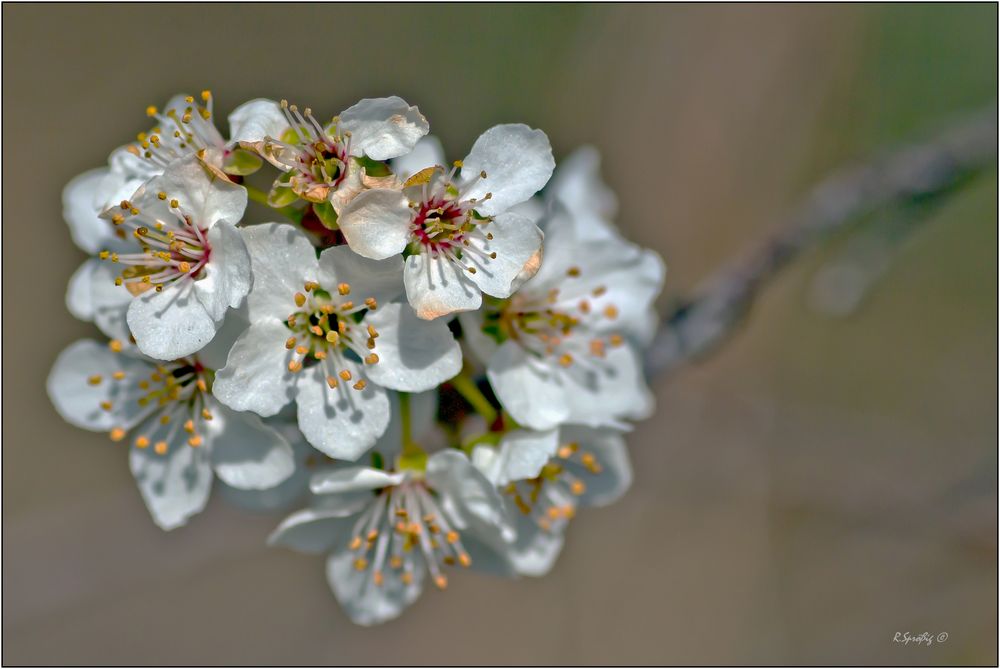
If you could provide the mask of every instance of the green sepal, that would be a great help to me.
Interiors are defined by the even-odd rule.
[[[428,454],[421,449],[410,453],[405,453],[398,456],[396,469],[399,471],[407,470],[416,471],[425,471],[428,458]]]
[[[330,202],[313,203],[313,210],[323,225],[330,230],[334,230],[338,228],[338,215]]]
[[[290,175],[286,173],[281,175],[274,183],[267,199],[268,204],[275,208],[282,208],[292,204],[298,200],[298,196],[289,184]]]
[[[393,173],[385,162],[377,161],[364,156],[354,158],[358,165],[364,168],[366,175],[373,177],[382,177],[389,176]]]
[[[260,157],[249,151],[237,148],[231,152],[224,160],[222,168],[225,173],[232,175],[246,176],[254,173],[262,167],[263,161]]]

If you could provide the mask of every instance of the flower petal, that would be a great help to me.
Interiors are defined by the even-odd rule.
[[[510,340],[501,345],[490,361],[487,372],[487,376],[494,391],[503,406],[519,424],[538,430],[550,429],[565,421],[571,412],[563,382],[551,367],[528,353],[514,341]]]
[[[460,311],[471,311],[479,308],[482,302],[482,293],[478,286],[469,279],[463,271],[441,256],[435,257],[427,252],[406,257],[403,276],[408,301],[420,318],[428,320]]]
[[[384,387],[398,391],[415,392],[430,390],[454,376],[461,370],[462,362],[461,348],[444,319],[429,321],[420,319],[408,305],[391,303],[367,314],[362,323],[374,327],[379,333],[374,351],[378,356],[378,362],[365,367],[368,378]]]
[[[405,475],[367,467],[349,467],[329,469],[316,474],[311,478],[309,486],[312,494],[339,494],[364,490],[372,490],[399,484],[405,479]]]
[[[392,167],[399,181],[404,182],[410,177],[428,167],[439,165],[445,166],[445,154],[438,137],[428,135],[420,139],[410,152],[392,160]]]
[[[385,390],[376,384],[370,383],[362,390],[356,390],[349,382],[341,381],[335,390],[328,387],[321,365],[302,371],[298,380],[297,413],[300,430],[313,446],[334,459],[354,461],[374,445],[378,437],[385,433],[389,420],[389,402]],[[355,380],[363,377],[359,366],[350,363],[345,366]]]
[[[476,208],[483,215],[495,215],[515,205],[525,201],[544,187],[552,174],[555,164],[548,138],[542,130],[534,130],[523,124],[496,125],[480,135],[463,163],[462,176],[464,180],[478,179],[463,197],[481,201]],[[485,171],[487,176],[483,179],[479,178],[480,173]],[[483,201],[488,192],[492,198]]]
[[[99,260],[91,258],[83,262],[78,269],[74,272],[69,281],[66,294],[66,305],[69,312],[78,319],[84,321],[92,321],[94,317],[94,307],[91,289],[94,272],[101,264]]]
[[[487,471],[480,468],[491,482],[498,486],[503,486],[510,482],[537,477],[550,458],[555,455],[559,445],[559,433],[557,429],[542,431],[516,430],[505,435],[501,441],[497,450],[497,455],[490,463]]]
[[[295,378],[287,368],[290,353],[284,346],[290,332],[282,322],[275,319],[266,319],[254,323],[238,338],[230,351],[225,367],[217,373],[213,386],[213,394],[224,404],[236,411],[252,411],[262,416],[274,416],[294,398]]]
[[[507,297],[515,290],[514,281],[527,269],[530,277],[538,267],[537,262],[532,266],[542,245],[543,236],[540,230],[529,218],[509,212],[498,215],[495,220],[485,225],[475,234],[469,237],[470,245],[480,253],[466,252],[462,259],[478,270],[468,277],[486,294],[503,298]]]
[[[514,531],[507,516],[502,499],[493,484],[477,469],[463,452],[453,449],[447,449],[433,453],[427,461],[426,476],[428,484],[441,495],[445,509],[450,509],[457,523],[487,545],[497,547],[513,539]]]
[[[195,296],[194,281],[188,278],[183,278],[164,287],[162,291],[149,290],[132,300],[127,310],[127,323],[139,349],[146,355],[161,360],[174,360],[195,353],[213,339],[217,329],[217,323]]]
[[[325,250],[321,253],[319,261],[319,280],[321,285],[329,291],[335,291],[340,284],[347,284],[350,288],[349,299],[360,307],[367,298],[374,298],[379,305],[386,304],[400,297],[403,291],[402,278],[403,261],[401,257],[395,257],[383,260],[373,260],[359,255],[346,246],[337,246]]]
[[[250,256],[242,236],[231,223],[224,221],[210,229],[207,236],[212,249],[210,260],[205,266],[203,273],[194,283],[194,294],[214,321],[222,321],[228,309],[239,307],[250,290],[252,281]]]
[[[618,201],[616,195],[602,180],[600,174],[600,154],[593,146],[584,146],[577,149],[561,162],[546,190],[550,197],[568,210],[581,240],[602,240],[618,238],[618,232],[612,221],[618,210]]]
[[[408,201],[401,191],[386,189],[370,189],[359,194],[341,211],[338,223],[350,248],[356,253],[368,258],[380,260],[402,253],[409,240],[411,232],[411,211],[408,205]]]
[[[141,415],[133,397],[130,401],[125,401],[126,389],[123,385],[113,382],[111,376],[114,372],[123,371],[130,376],[148,375],[151,365],[147,362],[130,356],[113,353],[108,347],[92,340],[78,340],[62,351],[57,358],[47,379],[46,386],[51,401],[62,418],[74,426],[93,431],[107,431],[114,427],[131,428]],[[114,410],[109,412],[101,408],[102,402],[111,402]]]
[[[266,137],[280,139],[285,130],[290,127],[278,103],[272,100],[263,98],[257,98],[242,104],[235,109],[228,117],[231,135],[229,144],[234,144],[242,141],[249,142],[256,142],[261,141]]]
[[[180,210],[202,229],[209,229],[222,219],[234,225],[241,220],[247,204],[247,190],[206,170],[197,156],[192,155],[175,161],[168,166],[162,175],[155,177],[137,190],[132,198],[133,205],[148,213],[169,217],[173,216],[169,207],[170,200],[177,199]],[[162,200],[157,195],[162,192],[167,194],[167,198]]]
[[[624,419],[641,420],[652,414],[656,402],[646,384],[640,358],[630,346],[623,345],[607,350],[604,358],[598,359],[587,365],[575,362],[567,369],[557,365],[570,410],[567,422],[575,423],[592,427],[622,427]]]
[[[578,443],[581,449],[594,455],[602,470],[596,475],[589,475],[585,468],[568,460],[566,466],[575,467],[574,473],[586,483],[586,491],[576,499],[583,506],[606,506],[618,500],[628,489],[632,483],[633,473],[625,442],[620,432],[606,429],[593,429],[574,425],[562,427],[561,436],[562,443],[573,442]]]
[[[316,251],[306,236],[291,225],[278,223],[267,223],[239,229],[251,258],[253,286],[248,298],[248,311],[252,322],[267,316],[285,319],[294,309],[294,293],[303,291],[305,281],[317,281],[319,276]]]
[[[130,448],[130,467],[138,485],[141,494],[156,524],[164,530],[170,530],[185,524],[189,518],[204,509],[210,493],[213,476],[208,454],[205,449],[183,445],[172,449],[162,456],[148,448],[142,449],[135,447]]]
[[[107,168],[96,168],[74,177],[65,187],[62,194],[63,216],[69,226],[71,237],[76,245],[89,254],[94,254],[106,247],[108,240],[114,238],[112,224],[98,216],[108,203],[106,197],[112,194],[102,187],[112,172]]]
[[[279,431],[291,445],[295,461],[295,467],[292,475],[274,487],[258,490],[245,490],[232,487],[219,480],[217,490],[227,501],[241,508],[254,512],[285,511],[298,506],[308,491],[308,484],[311,473],[311,464],[320,457],[313,447],[307,443],[293,423],[287,423],[283,421],[264,421],[268,426]]]
[[[112,339],[127,340],[130,335],[126,321],[126,314],[133,297],[125,287],[115,285],[116,272],[113,265],[105,261],[99,261],[93,270],[90,285],[90,298],[93,311],[93,321],[104,334]]]
[[[213,467],[217,476],[228,485],[242,489],[267,489],[280,484],[292,474],[295,466],[294,455],[290,445],[278,432],[267,426],[256,415],[232,411],[213,402],[213,419],[205,422],[206,435],[209,441]]]
[[[331,554],[327,560],[327,580],[335,597],[352,621],[357,624],[367,626],[379,624],[397,617],[418,598],[422,590],[425,572],[419,553],[414,553],[416,565],[409,583],[403,583],[401,570],[387,569],[381,586],[375,585],[371,571],[358,571],[354,565],[355,553],[345,550]]]
[[[347,540],[353,521],[344,519],[356,511],[332,507],[331,508],[310,508],[299,511],[286,518],[270,536],[266,542],[271,546],[283,546],[305,553],[320,553],[328,551]]]
[[[357,156],[364,154],[374,160],[382,161],[401,156],[412,150],[418,140],[429,132],[429,125],[416,106],[410,106],[402,99],[396,96],[383,98],[363,99],[340,114],[338,131],[351,133],[351,154]]]

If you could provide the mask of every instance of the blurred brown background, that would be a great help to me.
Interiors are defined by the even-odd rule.
[[[135,490],[120,446],[62,423],[45,397],[44,378],[60,348],[97,330],[70,318],[63,305],[64,284],[83,257],[66,234],[59,197],[62,185],[145,127],[144,108],[182,90],[214,89],[221,120],[239,102],[255,96],[284,97],[332,115],[362,97],[398,94],[422,109],[452,155],[461,155],[480,131],[497,122],[522,121],[546,130],[560,159],[579,143],[594,143],[605,154],[605,175],[622,200],[620,224],[630,237],[661,252],[670,267],[664,305],[766,230],[810,184],[841,163],[939,126],[954,114],[996,101],[996,5],[730,6],[481,5],[477,6],[3,5],[3,295],[6,326],[3,332],[3,660],[4,664],[873,663],[997,663],[997,199],[996,172],[983,176],[938,210],[892,257],[885,277],[848,318],[834,318],[809,307],[817,273],[852,247],[845,239],[805,258],[773,284],[745,330],[714,358],[654,385],[661,409],[631,437],[637,483],[621,504],[580,516],[555,571],[545,579],[507,582],[470,574],[454,579],[447,593],[429,592],[399,620],[373,630],[351,626],[327,590],[321,560],[263,546],[277,518],[243,513],[215,499],[207,512],[168,536],[154,528]],[[948,632],[949,640],[926,649],[892,643],[895,632]]]

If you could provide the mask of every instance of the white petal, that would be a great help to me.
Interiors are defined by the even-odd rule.
[[[295,379],[287,367],[291,354],[284,346],[290,332],[282,322],[274,318],[253,323],[236,341],[231,350],[225,367],[217,373],[213,386],[213,394],[220,401],[236,411],[252,411],[262,416],[274,416],[294,397]]]
[[[429,321],[420,319],[408,305],[394,303],[381,306],[374,312],[369,312],[362,322],[363,326],[372,325],[379,333],[374,351],[379,356],[379,362],[365,367],[367,375],[375,382],[384,387],[398,391],[417,392],[429,390],[454,376],[462,369],[462,351],[444,319]]]
[[[655,401],[646,384],[640,359],[629,345],[609,348],[604,358],[591,360],[588,365],[578,360],[566,369],[554,364],[562,378],[570,410],[567,422],[596,427],[620,427],[624,419],[639,420],[649,417],[653,412]]]
[[[194,295],[194,280],[183,278],[164,287],[162,291],[149,290],[130,302],[127,314],[127,323],[139,349],[146,355],[161,360],[174,360],[197,352],[215,337],[217,324]]]
[[[384,389],[371,382],[361,391],[352,388],[352,382],[341,381],[335,390],[328,387],[321,365],[300,372],[297,401],[299,427],[305,437],[313,446],[333,458],[341,460],[354,461],[374,445],[378,437],[385,433],[389,420],[389,402]],[[361,378],[360,367],[351,363],[346,366],[355,380]]]
[[[499,444],[498,456],[491,464],[490,471],[484,472],[495,485],[502,486],[512,481],[528,479],[538,476],[544,466],[557,451],[559,444],[559,433],[557,429],[544,431],[516,430],[505,435]]]
[[[115,278],[118,274],[117,266],[105,261],[99,261],[93,270],[90,285],[91,294],[90,298],[93,311],[93,321],[104,334],[112,339],[127,340],[130,335],[126,322],[126,314],[133,297],[125,287],[115,285]]]
[[[63,216],[69,226],[71,237],[76,245],[89,254],[95,254],[106,246],[109,239],[114,237],[111,223],[98,217],[106,204],[102,187],[110,173],[109,168],[96,168],[80,174],[68,183],[62,192]]]
[[[481,253],[467,252],[462,260],[475,267],[477,272],[468,276],[484,293],[497,297],[506,298],[513,292],[515,279],[526,269],[532,274],[537,270],[537,263],[531,267],[542,245],[543,234],[529,218],[511,213],[503,213],[481,228],[478,233],[470,236],[470,245]],[[496,258],[490,258],[491,253],[496,253]],[[486,235],[492,235],[493,239],[488,239]]]
[[[428,167],[439,165],[445,166],[445,154],[438,137],[428,135],[419,140],[412,150],[408,153],[392,160],[392,167],[400,182],[404,182],[411,176]]]
[[[222,325],[218,330],[214,338],[203,348],[197,354],[198,360],[206,367],[214,371],[225,367],[229,353],[236,341],[249,327],[249,323],[246,308],[242,307],[228,312]]]
[[[565,421],[571,413],[563,382],[551,367],[528,353],[514,341],[506,341],[495,353],[488,366],[487,375],[493,389],[504,408],[508,411],[517,423],[538,430],[546,430],[554,427]]]
[[[600,154],[593,146],[582,146],[561,162],[554,174],[546,192],[569,211],[581,240],[601,240],[618,238],[618,232],[612,222],[618,211],[618,201],[613,191],[602,181],[600,174]]]
[[[251,258],[253,286],[248,298],[249,313],[252,323],[265,315],[283,319],[295,311],[294,294],[303,291],[305,281],[317,281],[319,277],[316,251],[305,235],[289,224],[269,223],[239,229]]]
[[[338,246],[323,250],[319,260],[319,282],[327,290],[335,293],[339,285],[346,282],[350,287],[349,299],[359,306],[368,298],[374,298],[378,304],[386,304],[400,297],[403,291],[402,278],[402,258],[398,256],[384,260],[372,260],[359,255],[346,246]]]
[[[276,420],[264,421],[268,426],[278,431],[291,445],[295,462],[293,474],[276,486],[259,490],[245,490],[232,487],[221,481],[217,481],[217,491],[230,503],[240,508],[254,512],[286,511],[300,506],[303,499],[308,492],[308,482],[315,462],[320,456],[312,446],[307,443],[293,423]]]
[[[416,106],[411,106],[399,97],[393,96],[385,98],[364,99],[343,112],[340,116],[338,131],[351,133],[351,154],[357,156],[364,154],[374,160],[386,160],[404,155],[412,149],[420,138],[427,134],[429,125]]]
[[[134,447],[130,448],[130,466],[146,505],[158,526],[166,531],[184,525],[190,517],[198,513],[205,507],[210,493],[213,476],[208,454],[205,449],[182,445],[171,449],[164,455],[158,455],[151,448],[141,449]]]
[[[466,272],[462,271],[441,256],[436,258],[426,252],[407,257],[405,262],[403,278],[408,301],[420,318],[429,320],[460,311],[468,311],[478,309],[482,302],[482,293],[478,286],[465,276]]]
[[[508,556],[518,573],[525,576],[540,577],[548,573],[554,565],[561,551],[564,541],[563,532],[554,530],[547,531],[542,529],[534,519],[515,510],[517,517],[516,526],[517,538],[510,548]]]
[[[208,239],[212,249],[210,258],[194,286],[195,295],[206,311],[216,321],[222,321],[228,309],[239,307],[250,290],[252,283],[250,256],[240,232],[229,222],[221,222],[208,231]]]
[[[483,331],[485,323],[481,312],[461,312],[457,317],[462,329],[462,339],[477,360],[484,365],[488,365],[499,346],[496,340],[490,335]]]
[[[552,174],[555,164],[548,138],[542,130],[534,130],[523,124],[506,124],[492,127],[479,137],[463,162],[462,173],[463,180],[477,179],[476,183],[466,192],[465,198],[481,200],[490,192],[492,198],[483,202],[475,208],[484,215],[494,215],[527,200],[544,186]],[[485,170],[487,175],[485,179],[479,179],[478,175]]]
[[[612,430],[587,428],[579,426],[565,426],[561,432],[561,442],[577,442],[581,449],[594,455],[602,470],[596,475],[590,475],[584,467],[573,463],[574,473],[586,483],[586,491],[576,499],[582,506],[605,506],[618,500],[630,487],[633,476],[632,469],[626,446],[621,433]]]
[[[372,490],[399,484],[405,479],[405,475],[367,467],[346,467],[337,469],[331,469],[318,473],[311,478],[309,487],[313,494],[336,494],[366,490]]]
[[[385,570],[382,586],[375,586],[371,571],[358,571],[354,565],[355,554],[349,551],[339,551],[330,555],[327,560],[327,579],[335,597],[352,621],[357,624],[367,626],[379,624],[397,617],[418,598],[422,590],[425,572],[421,559],[414,552],[416,565],[411,582],[407,584],[403,583],[400,570],[390,569]]]
[[[297,512],[286,518],[270,536],[267,541],[268,545],[286,547],[305,553],[319,553],[326,552],[348,540],[353,521],[344,519],[355,511],[355,509],[322,508],[309,508]]]
[[[370,189],[359,194],[342,210],[338,219],[338,224],[348,244],[353,251],[365,257],[378,260],[387,258],[401,253],[408,243],[411,232],[411,211],[408,205],[408,201],[401,191],[386,189]]]
[[[426,473],[427,483],[443,497],[442,503],[456,515],[456,520],[486,545],[498,547],[513,538],[514,532],[504,508],[503,501],[493,484],[477,469],[463,452],[453,449],[446,449],[435,453],[428,459]]]
[[[290,127],[278,103],[272,100],[261,98],[257,98],[242,104],[235,109],[228,117],[231,135],[229,143],[233,144],[241,141],[252,142],[262,141],[265,137],[280,139],[285,130]]]
[[[207,171],[198,158],[194,155],[174,161],[166,168],[163,174],[152,179],[135,193],[131,202],[140,210],[164,216],[174,216],[170,213],[169,202],[173,199],[178,200],[180,209],[192,218],[192,222],[203,228],[210,228],[222,219],[234,225],[241,220],[247,204],[247,193],[246,189]],[[167,194],[167,199],[160,200],[158,195],[161,191]]]
[[[90,321],[94,319],[94,307],[91,287],[95,269],[100,266],[101,261],[93,258],[87,260],[74,272],[69,281],[66,294],[66,305],[69,312],[79,320]]]
[[[46,387],[50,398],[58,413],[69,423],[81,428],[96,431],[107,431],[114,427],[130,428],[137,422],[139,411],[134,402],[123,402],[126,387],[112,380],[111,375],[117,371],[123,371],[130,376],[148,375],[152,365],[139,359],[112,352],[107,345],[102,345],[92,340],[79,340],[63,350],[57,358],[47,379]],[[114,409],[111,413],[101,408],[101,402],[111,402]],[[101,377],[100,383],[94,385],[88,381],[95,376]]]
[[[295,466],[294,456],[290,445],[278,432],[267,426],[256,415],[232,411],[213,402],[213,420],[205,422],[206,437],[209,443],[213,467],[217,476],[228,485],[242,489],[266,489],[280,484],[292,474]]]

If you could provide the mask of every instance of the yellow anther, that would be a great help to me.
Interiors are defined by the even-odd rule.
[[[381,571],[375,571],[373,574],[373,583],[378,587],[382,586],[384,582],[384,578]]]
[[[619,312],[617,308],[613,305],[607,305],[604,310],[605,317],[609,319],[613,319],[617,318]]]
[[[339,372],[339,377],[345,381],[349,381],[352,379],[352,375],[350,371],[345,369]]]
[[[360,536],[354,536],[348,545],[348,548],[353,551],[361,547],[362,543],[362,540]]]
[[[125,372],[121,371],[117,371],[112,374],[112,377],[116,380],[123,380],[127,377],[126,376]]]
[[[111,351],[118,353],[123,350],[123,345],[121,341],[116,339],[112,339],[114,340],[109,341],[109,347]]]
[[[303,345],[299,345],[295,350],[297,354],[302,355],[308,354],[309,348]]]
[[[576,277],[580,276],[581,272],[580,267],[573,266],[567,269],[566,274],[571,277]]]
[[[310,292],[314,290],[319,287],[318,283],[311,281],[306,281],[304,284],[304,289],[306,292]]]
[[[322,328],[317,325],[312,325],[309,329],[314,335],[319,336],[324,336],[324,332]]]
[[[202,409],[201,415],[204,420],[208,420],[209,421],[213,420],[213,416],[211,412],[207,409]]]
[[[296,306],[301,307],[305,304],[306,297],[303,293],[295,292],[294,299]]]
[[[192,419],[188,419],[183,426],[184,430],[189,433],[193,433],[195,428],[194,423]]]
[[[349,311],[353,309],[354,305],[353,301],[344,301],[340,306],[343,311]]]
[[[207,89],[202,91],[201,92],[201,99],[206,102],[211,98],[211,91]]]
[[[442,574],[438,574],[440,575],[435,576],[434,580],[435,584],[438,588],[443,590],[447,587],[448,583],[447,578]]]
[[[477,273],[477,269],[476,268],[472,266],[468,266],[467,268],[466,266],[467,271],[472,274],[476,274]]]
[[[573,362],[573,357],[567,353],[560,356],[558,360],[560,365],[564,367],[569,367]]]
[[[196,381],[196,386],[200,392],[207,392],[207,384],[205,380],[199,377]]]
[[[488,232],[486,236],[487,240],[493,240],[494,238],[493,234]]]
[[[112,252],[110,258],[112,262],[116,263],[119,261],[119,257],[117,253],[113,252]]]
[[[98,385],[102,382],[103,378],[100,374],[88,377],[88,384],[94,386]]]
[[[107,260],[110,256],[110,252],[106,250],[102,250],[99,254],[99,258],[102,260]]]
[[[289,372],[296,373],[302,369],[302,365],[301,361],[295,360],[290,360],[287,367]]]
[[[151,105],[146,108],[146,113],[148,117],[155,117],[158,111],[156,106]]]
[[[624,340],[621,335],[617,334],[612,334],[609,338],[609,342],[612,346],[616,347],[622,345]]]
[[[199,113],[203,119],[207,121],[211,118],[211,114],[207,109],[203,108],[199,110]]]
[[[375,353],[371,353],[364,359],[367,364],[375,364],[379,362],[379,356]]]
[[[603,340],[596,339],[590,342],[590,350],[592,354],[598,357],[604,357],[605,353],[605,345]]]
[[[378,536],[378,531],[374,529],[371,529],[366,536],[366,540],[370,543],[375,541]]]
[[[187,104],[191,104],[195,101],[194,100],[193,96],[186,96],[185,98],[185,102],[189,103]]]
[[[561,513],[559,508],[555,507],[549,507],[547,510],[547,514],[551,519],[556,520],[560,517]]]
[[[191,264],[186,261],[182,261],[178,266],[178,270],[183,273],[187,273],[191,271]]]
[[[376,344],[375,345],[375,341],[373,338],[369,338],[366,343],[367,348],[370,349],[374,349]]]
[[[168,425],[171,419],[172,418],[168,415],[164,415],[160,417],[159,422],[164,425]]]
[[[413,580],[413,576],[412,572],[406,571],[401,576],[401,580],[404,585],[408,585],[412,584]]]
[[[563,459],[567,459],[571,457],[579,448],[578,443],[573,442],[573,443],[566,444],[560,447],[556,454]]]
[[[315,359],[320,360],[325,360],[327,357],[327,352],[325,351],[320,350],[313,353]]]
[[[362,379],[356,382],[353,386],[354,389],[359,391],[363,390],[366,386],[366,380]]]
[[[346,283],[340,283],[338,286],[338,293],[343,296],[345,296],[349,294],[351,290],[350,284]]]
[[[579,310],[584,314],[589,314],[591,310],[590,303],[586,300],[581,300],[578,306]]]
[[[101,408],[105,411],[109,412],[112,410],[113,406],[111,402],[109,401],[102,401],[100,404]]]
[[[472,561],[470,556],[466,553],[460,553],[458,556],[458,561],[463,567],[467,567],[471,566]]]
[[[571,491],[573,494],[578,496],[583,494],[587,490],[585,485],[582,481],[576,480],[571,485]]]
[[[179,201],[176,199],[171,199],[169,205],[172,208],[177,209],[179,206]]]
[[[365,300],[365,304],[368,309],[373,311],[377,309],[377,303],[376,298],[370,297]]]
[[[403,559],[399,556],[391,556],[389,563],[391,568],[396,569],[400,569],[403,564]]]
[[[333,376],[327,376],[326,378],[328,385],[331,389],[335,389],[339,384],[337,378]]]
[[[456,543],[459,539],[459,535],[456,531],[452,530],[447,533],[445,537],[447,542],[450,544]]]
[[[295,337],[290,337],[286,340],[285,344],[285,348],[289,350],[293,349],[296,345],[297,341]]]
[[[194,435],[188,439],[188,444],[192,447],[199,447],[202,443],[202,437],[199,435]]]
[[[112,215],[112,221],[114,225],[121,225],[124,221],[124,217],[121,213],[116,213]]]
[[[157,196],[159,200],[166,200],[167,196],[166,192],[161,191],[157,193]]]
[[[367,567],[368,563],[365,558],[357,558],[353,563],[354,568],[358,571],[364,571]]]
[[[369,324],[367,327],[367,331],[370,338],[374,339],[378,337],[380,335],[377,331],[373,326]]]
[[[150,442],[148,438],[144,436],[139,436],[134,442],[136,447],[142,449],[149,447]]]
[[[459,160],[454,160],[453,165],[454,167],[461,168],[463,165],[463,161]]]
[[[168,445],[166,441],[157,441],[154,446],[154,452],[159,455],[163,455],[167,453],[168,449]]]

